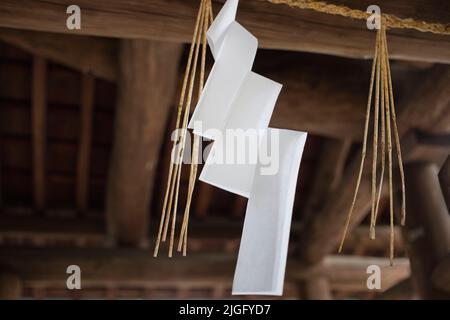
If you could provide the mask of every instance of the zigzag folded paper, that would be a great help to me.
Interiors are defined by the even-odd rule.
[[[207,33],[208,43],[212,51],[215,58],[215,63],[211,71],[203,90],[202,94],[187,128],[193,129],[195,134],[211,139],[215,139],[215,130],[224,130],[224,125],[235,97],[245,78],[251,69],[255,58],[258,44],[257,39],[238,23],[234,21],[238,0],[227,1],[217,18],[213,22]],[[202,125],[202,130],[195,126],[195,121],[201,121]]]
[[[233,286],[233,294],[263,294],[282,295],[292,211],[298,172],[307,133],[287,130],[267,128],[282,85],[251,71],[257,48],[257,39],[235,21],[238,0],[228,0],[207,32],[208,43],[215,59],[215,63],[189,124],[189,128],[193,129],[195,134],[214,140],[213,146],[200,176],[200,180],[236,194],[249,198]],[[268,149],[271,168],[266,168],[269,163],[263,163],[262,156]],[[230,159],[230,154],[237,157],[244,155],[244,161],[225,161]],[[226,131],[234,131],[234,135],[231,139]],[[239,140],[245,144],[236,144],[234,138]],[[246,134],[250,132],[257,133],[255,137]],[[256,144],[249,140],[256,137]]]
[[[248,198],[251,192],[253,178],[258,158],[258,141],[261,140],[261,135],[267,128],[278,96],[282,86],[275,82],[250,71],[245,78],[230,107],[229,113],[225,121],[224,128],[228,130],[234,130],[232,134],[228,135],[224,132],[216,139],[200,176],[200,180],[216,186],[223,189]],[[246,147],[244,151],[242,147]]]

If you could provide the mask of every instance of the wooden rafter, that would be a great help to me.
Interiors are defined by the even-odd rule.
[[[44,210],[45,205],[46,191],[45,173],[46,167],[45,161],[46,137],[46,130],[47,88],[47,65],[45,59],[36,55],[33,60],[32,101],[32,135],[33,157],[33,176],[34,198],[34,204],[38,210]]]
[[[87,36],[73,35],[67,35],[52,33],[23,30],[17,30],[5,28],[0,28],[0,40],[32,53],[76,69],[86,73],[88,72],[100,78],[112,81],[117,80],[117,55],[118,43],[116,39],[99,38]]]
[[[198,0],[177,0],[168,2],[163,0],[154,0],[141,3],[130,2],[125,6],[121,0],[96,1],[82,0],[77,3],[82,9],[82,28],[78,30],[68,30],[60,17],[68,4],[63,2],[34,1],[30,0],[18,2],[13,0],[7,0],[0,3],[0,26],[22,29],[28,29],[44,31],[127,38],[140,38],[153,40],[177,42],[190,42]],[[366,58],[372,56],[373,36],[367,29],[365,21],[356,21],[346,18],[317,13],[309,10],[292,9],[284,5],[275,5],[259,0],[250,0],[241,2],[238,20],[258,38],[262,47],[267,48],[315,52],[357,58]],[[446,36],[442,36],[405,30],[392,30],[390,38],[390,57],[395,58],[450,63],[450,45]],[[385,1],[377,2],[384,12],[403,15],[407,13],[408,17],[448,23],[448,17],[442,7],[442,2],[435,2],[431,5],[423,0],[405,1]],[[347,1],[347,5],[365,10],[358,1]],[[214,13],[222,6],[222,1],[214,1]],[[33,13],[39,9],[39,16]]]
[[[80,133],[80,138],[78,151],[77,174],[77,209],[84,213],[88,208],[89,188],[90,163],[91,157],[92,128],[94,100],[95,78],[89,74],[83,74],[82,79],[81,106]]]

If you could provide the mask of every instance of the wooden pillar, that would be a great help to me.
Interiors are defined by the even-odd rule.
[[[19,276],[15,273],[5,270],[0,270],[0,300],[8,300],[17,299],[21,298],[22,294],[22,282]]]
[[[441,298],[445,296],[433,287],[431,280],[431,275],[436,267],[447,255],[450,251],[450,218],[439,184],[437,168],[433,164],[427,163],[412,163],[405,166],[407,209],[407,217],[406,226],[404,232],[405,241],[410,259],[413,283],[419,297],[423,299]]]
[[[331,300],[332,298],[330,286],[329,281],[326,276],[322,275],[316,275],[318,276],[313,276],[309,278],[304,281],[304,290],[306,299],[311,300]]]
[[[109,176],[106,205],[108,216],[108,232],[112,239],[124,244],[133,245],[145,245],[148,241],[149,215],[151,195],[164,132],[178,78],[178,63],[181,50],[180,45],[142,40],[121,40],[119,57],[118,97],[115,124],[114,142],[109,171]]]

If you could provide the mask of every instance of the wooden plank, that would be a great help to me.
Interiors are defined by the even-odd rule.
[[[35,55],[33,62],[32,87],[32,136],[33,158],[33,172],[34,194],[34,204],[38,210],[43,210],[45,206],[46,190],[45,174],[46,166],[46,112],[47,104],[46,100],[47,92],[47,78],[46,61],[41,57]]]
[[[79,134],[80,139],[78,149],[77,174],[77,207],[80,212],[84,212],[88,209],[89,191],[89,184],[90,166],[91,154],[92,132],[93,115],[95,86],[95,78],[90,74],[83,74],[82,79],[81,106],[80,133]]]
[[[122,40],[120,47],[119,78],[114,142],[109,171],[109,176],[106,205],[108,216],[108,233],[119,242],[134,245],[145,245],[148,236],[150,203],[157,166],[166,125],[178,78],[178,62],[182,47],[176,44],[154,42],[143,40]]]
[[[22,30],[17,30],[5,28],[0,28],[0,40],[25,50],[33,54],[42,56],[54,61],[86,73],[88,72],[100,78],[112,81],[116,80],[117,76],[117,40],[106,38],[98,38],[89,36],[71,35],[64,35],[60,34]]]
[[[439,175],[439,179],[441,187],[447,206],[447,207],[450,212],[450,156],[449,156],[440,170]]]
[[[155,259],[149,255],[147,250],[129,249],[102,249],[74,248],[69,251],[62,248],[13,248],[1,247],[0,252],[0,260],[4,261],[7,266],[14,268],[23,279],[25,286],[51,286],[55,288],[66,288],[67,275],[62,271],[69,265],[74,264],[79,265],[83,273],[83,287],[86,288],[105,285],[118,286],[124,285],[147,286],[167,285],[184,286],[197,283],[212,284],[226,284],[231,285],[235,266],[235,255],[225,254],[192,254],[174,263],[172,259],[164,257]],[[389,286],[408,276],[409,272],[409,264],[406,258],[398,261],[396,267],[389,267],[388,259],[368,257],[330,256],[325,259],[324,269],[318,270],[304,269],[299,261],[292,259],[288,260],[286,279],[287,283],[310,277],[311,273],[329,275],[331,287],[335,289],[343,288],[347,290],[367,290],[366,285],[367,275],[365,271],[369,264],[378,264],[382,269],[382,283]]]
[[[82,9],[82,26],[80,30],[67,30],[65,23],[64,11],[71,2],[63,0],[53,2],[26,0],[19,3],[13,0],[7,0],[0,3],[0,26],[23,29],[125,38],[136,38],[176,42],[190,42],[198,1],[192,0],[176,0],[168,2],[163,0],[154,0],[141,3],[116,0],[103,0],[97,1],[81,0],[77,3]],[[262,47],[267,48],[313,52],[357,58],[367,58],[373,54],[374,34],[368,31],[364,20],[354,20],[342,17],[318,13],[310,10],[293,9],[283,5],[276,5],[260,0],[241,1],[237,19],[258,38]],[[446,36],[424,33],[408,30],[389,30],[390,54],[392,58],[450,63],[450,44]],[[448,7],[441,2],[420,0],[409,1],[405,0],[393,2],[385,0],[378,3],[385,13],[392,13],[408,17],[448,23]],[[223,1],[214,1],[214,13],[218,12]],[[359,1],[346,1],[352,7],[361,8]],[[364,5],[372,3],[365,1]],[[34,15],[37,10],[40,14]]]

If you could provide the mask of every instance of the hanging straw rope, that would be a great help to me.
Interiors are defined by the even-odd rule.
[[[389,209],[390,215],[390,261],[392,266],[394,257],[394,219],[393,196],[393,184],[392,135],[394,135],[395,144],[401,180],[402,199],[401,214],[401,225],[405,224],[406,215],[405,202],[405,188],[404,175],[399,136],[397,127],[391,75],[387,45],[385,20],[381,19],[381,27],[377,32],[375,51],[372,68],[365,123],[361,162],[354,195],[353,200],[347,218],[339,248],[339,252],[341,252],[347,235],[352,215],[359,190],[366,156],[369,124],[373,95],[373,89],[375,86],[374,112],[372,160],[372,176],[371,180],[372,194],[372,201],[370,225],[370,238],[374,240],[376,235],[375,230],[376,222],[383,185],[385,171],[386,151],[387,149],[388,168]],[[381,120],[381,170],[377,189],[378,143],[378,133]]]
[[[192,151],[192,160],[189,180],[187,201],[184,213],[177,251],[183,250],[183,256],[186,256],[187,252],[187,238],[189,215],[192,198],[196,180],[199,160],[198,158],[199,154],[200,136],[194,134],[194,141]],[[202,49],[199,86],[198,95],[199,100],[203,89],[205,76],[206,54],[207,43],[206,40],[206,30],[213,19],[211,2],[207,0],[205,11],[205,13],[202,37]]]
[[[178,108],[175,129],[175,137],[172,149],[166,189],[156,243],[154,253],[155,258],[158,254],[160,243],[166,241],[170,226],[169,251],[167,256],[172,257],[175,238],[175,232],[182,164],[184,156],[186,139],[188,133],[187,128],[188,120],[191,107],[200,47],[202,46],[202,55],[200,69],[199,92],[198,97],[200,97],[204,82],[206,51],[206,32],[212,20],[212,11],[211,0],[201,0],[197,16],[184,77]],[[198,158],[197,160],[200,141],[198,136],[194,135],[194,142],[189,184],[188,196],[184,213],[182,229],[180,236],[180,243],[184,245],[184,249],[183,254],[186,255],[187,239],[187,224],[192,196],[197,172]],[[180,244],[178,251],[182,250]]]
[[[366,19],[372,14],[361,10],[351,8],[341,5],[330,4],[324,1],[306,0],[266,0],[275,4],[285,4],[289,6],[304,9],[309,9],[323,13],[342,16],[355,19]],[[418,20],[411,18],[401,18],[391,14],[383,14],[385,28],[413,29],[422,32],[427,32],[439,34],[450,35],[450,24],[434,23]]]

